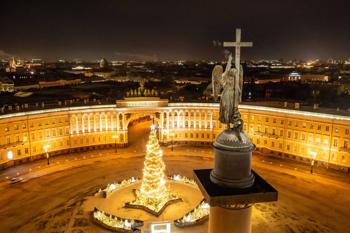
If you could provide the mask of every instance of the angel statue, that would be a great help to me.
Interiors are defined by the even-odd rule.
[[[238,109],[238,105],[242,99],[243,73],[242,65],[238,75],[237,70],[238,69],[232,68],[232,54],[229,54],[227,63],[224,73],[223,68],[220,64],[215,66],[212,72],[212,88],[214,99],[217,99],[220,92],[222,88],[223,90],[221,94],[220,107],[220,116],[219,118],[220,122],[226,124],[228,129],[230,129],[232,123],[234,128],[242,128],[242,123],[241,116]]]

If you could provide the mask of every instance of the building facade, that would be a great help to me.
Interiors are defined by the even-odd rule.
[[[128,128],[130,123],[148,116],[152,117],[159,126],[159,139],[163,144],[171,143],[204,145],[212,143],[225,126],[218,121],[219,109],[219,104],[213,103],[170,103],[166,100],[139,98],[118,101],[116,105],[101,105],[52,109],[1,115],[0,120],[0,163],[2,167],[34,159],[45,154],[44,146],[47,146],[50,155],[66,153],[94,148],[107,148],[116,145],[120,146],[128,146]],[[294,159],[306,162],[315,160],[322,165],[349,170],[350,164],[350,117],[338,115],[308,112],[297,110],[247,105],[241,105],[240,109],[244,123],[244,129],[249,134],[257,148],[259,152],[271,154],[284,158]]]

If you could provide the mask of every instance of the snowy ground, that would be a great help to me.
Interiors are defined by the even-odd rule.
[[[60,162],[47,169],[43,169],[45,161],[30,164],[7,170],[0,173],[0,220],[0,233],[26,232],[30,233],[41,232],[45,233],[62,232],[78,233],[89,232],[108,232],[92,224],[89,218],[89,213],[85,212],[82,207],[86,197],[93,195],[97,190],[109,183],[134,176],[141,176],[143,163],[143,157],[129,158],[130,154],[135,155],[142,154],[145,138],[136,133],[132,138],[133,143],[130,148],[118,151],[118,155],[114,155],[112,151],[94,151],[86,153],[53,158],[53,162]],[[279,199],[277,203],[255,204],[253,211],[253,233],[298,232],[303,233],[311,232],[350,233],[350,176],[346,174],[331,172],[316,168],[314,175],[309,174],[307,166],[255,155],[253,166],[255,170],[279,191]],[[200,168],[210,168],[213,164],[211,148],[176,148],[173,153],[165,148],[165,160],[168,174],[180,173],[187,176],[192,176],[192,170]],[[12,185],[6,183],[4,177],[12,175],[19,172],[29,181]],[[173,229],[172,233],[207,232],[207,224],[185,230]],[[32,168],[31,172],[24,173],[24,171]],[[68,160],[73,156],[78,160]],[[34,178],[37,174],[41,174],[39,178]],[[199,153],[202,157],[196,157]],[[89,158],[82,158],[94,155]]]

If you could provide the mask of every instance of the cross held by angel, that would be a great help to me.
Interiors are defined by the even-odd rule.
[[[217,99],[220,91],[223,89],[221,94],[220,105],[220,114],[219,118],[220,122],[226,124],[227,128],[242,128],[242,123],[243,123],[238,107],[239,103],[242,101],[243,81],[243,69],[240,63],[240,47],[251,47],[253,43],[249,42],[241,42],[241,33],[240,29],[236,29],[236,42],[224,42],[224,47],[236,47],[235,56],[235,67],[232,67],[232,54],[229,54],[227,64],[224,72],[222,65],[216,65],[212,72],[212,88],[214,99]],[[230,125],[233,124],[233,127]]]

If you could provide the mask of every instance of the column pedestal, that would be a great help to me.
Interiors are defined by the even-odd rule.
[[[252,206],[254,203],[263,202],[276,201],[278,197],[278,192],[260,176],[251,169],[252,151],[256,148],[249,138],[240,127],[230,129],[226,129],[219,135],[213,144],[215,152],[215,158],[214,169],[210,169],[194,170],[194,177],[207,202],[210,206],[209,223],[209,233],[251,233],[251,220]]]
[[[241,208],[227,208],[218,206],[214,207],[210,207],[209,222],[209,233],[251,233],[251,218],[252,208],[251,204],[246,206]]]

